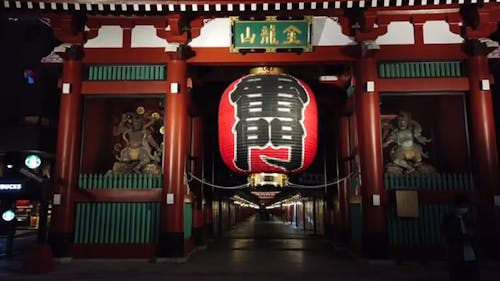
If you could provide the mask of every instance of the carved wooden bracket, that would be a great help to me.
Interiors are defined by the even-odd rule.
[[[355,29],[355,33],[354,36],[356,41],[359,42],[376,40],[380,36],[387,33],[387,26],[390,22],[381,17],[377,17],[374,13],[369,13],[365,12],[363,18],[363,24],[358,27],[360,28]]]
[[[373,11],[365,11],[361,9],[349,9],[344,12],[344,16],[339,18],[335,17],[334,20],[338,21],[342,29],[342,33],[348,36],[353,36],[357,42],[361,42],[371,40],[371,41],[376,40],[378,36],[385,34],[387,30],[388,21],[381,18]]]
[[[50,15],[48,17],[55,36],[59,41],[66,43],[83,45],[88,38],[88,34],[84,31],[87,18],[85,14],[74,13],[76,14]]]
[[[155,25],[157,32],[157,36],[166,40],[167,42],[172,43],[187,44],[189,40],[188,28],[185,25],[185,21],[182,16],[178,14],[173,14],[175,15],[170,15],[166,16],[166,20],[160,25]],[[166,26],[170,26],[170,30],[165,30]]]
[[[461,14],[464,29],[463,30],[463,37],[468,40],[473,39],[485,38],[490,36],[496,29],[498,20],[497,15],[496,15],[488,9],[481,9],[477,4],[472,4],[470,5],[464,5],[460,10],[460,16]]]
[[[188,19],[187,17],[177,14],[173,15],[168,15],[163,22],[155,23],[155,27],[157,31],[157,36],[166,40],[167,42],[172,43],[186,44],[193,39],[199,36],[201,32],[201,28],[203,27],[205,20],[203,17],[197,17],[193,19]],[[171,30],[164,30],[167,26]]]
[[[190,21],[190,38],[191,40],[201,35],[201,29],[202,28],[205,22],[205,19],[201,17],[198,17]]]

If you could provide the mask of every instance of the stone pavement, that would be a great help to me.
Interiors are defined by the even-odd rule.
[[[53,272],[43,275],[28,275],[17,272],[20,262],[0,260],[0,281],[27,280],[85,280],[89,281],[102,280],[173,280],[214,281],[245,280],[274,281],[309,280],[313,281],[329,280],[362,281],[367,280],[427,281],[448,280],[445,263],[435,263],[422,266],[417,264],[395,265],[392,261],[378,262],[355,261],[345,255],[335,251],[328,242],[316,238],[277,221],[259,221],[251,220],[236,227],[222,239],[209,244],[207,249],[194,253],[187,263],[180,264],[164,263],[153,263],[143,260],[75,260],[66,264],[57,264]],[[500,267],[497,263],[482,266],[482,281],[500,281]]]

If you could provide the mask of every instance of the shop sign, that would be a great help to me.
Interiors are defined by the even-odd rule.
[[[264,20],[240,20],[239,17],[231,17],[232,33],[232,42],[230,51],[243,53],[250,52],[312,52],[311,35],[312,17],[307,16],[299,20],[281,20],[274,16],[268,17]]]
[[[0,192],[2,193],[9,192],[13,192],[20,191],[23,189],[23,185],[22,183],[10,182],[7,183],[3,182],[4,183],[0,183]]]

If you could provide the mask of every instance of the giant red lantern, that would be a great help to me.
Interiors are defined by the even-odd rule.
[[[224,91],[219,106],[219,146],[222,157],[226,165],[234,171],[245,174],[266,173],[272,173],[291,174],[298,173],[308,168],[314,159],[317,149],[317,105],[313,93],[305,83],[298,79],[286,74],[268,71],[275,68],[259,68],[267,71],[247,75],[236,80]]]

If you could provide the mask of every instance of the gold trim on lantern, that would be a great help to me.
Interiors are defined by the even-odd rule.
[[[283,187],[288,185],[288,177],[286,174],[274,173],[253,173],[255,174],[250,174],[248,178],[249,185],[252,187],[258,187],[270,185],[271,186],[279,187]]]
[[[284,73],[284,69],[280,67],[262,66],[264,67],[255,67],[250,69],[249,73],[252,74],[280,74]]]

